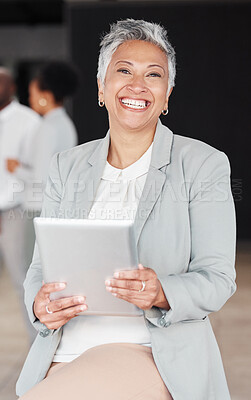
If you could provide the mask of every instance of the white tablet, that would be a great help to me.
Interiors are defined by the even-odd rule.
[[[84,295],[89,309],[81,314],[86,315],[103,315],[136,316],[144,314],[141,310],[132,304],[111,295],[106,289],[105,280],[113,276],[114,271],[134,269],[138,268],[137,252],[132,221],[117,220],[113,221],[74,219],[42,218],[35,218],[34,223],[39,252],[42,264],[43,278],[46,283],[53,282],[67,282],[66,289],[51,294],[51,300],[76,295]]]

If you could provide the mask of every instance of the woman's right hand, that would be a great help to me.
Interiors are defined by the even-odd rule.
[[[34,315],[49,329],[57,329],[66,324],[70,320],[76,316],[81,312],[86,311],[88,307],[85,303],[85,297],[81,296],[75,296],[63,298],[56,300],[50,301],[50,294],[65,289],[66,285],[65,283],[60,283],[51,283],[43,284],[36,296],[34,302],[33,307]],[[48,309],[53,313],[48,313],[46,309],[46,305]]]

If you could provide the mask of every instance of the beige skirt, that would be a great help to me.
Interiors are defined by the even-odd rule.
[[[43,400],[67,400],[71,399],[78,400],[141,400],[171,400],[172,398],[163,381],[160,376],[153,359],[151,348],[142,345],[123,343],[118,343],[114,344],[106,344],[89,349],[80,356],[71,362],[67,363],[52,363],[44,380],[42,381],[20,398],[20,400],[32,400],[36,399]]]

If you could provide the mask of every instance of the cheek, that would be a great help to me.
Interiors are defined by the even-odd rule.
[[[39,113],[40,113],[40,107],[38,101],[38,97],[34,96],[36,95],[31,94],[29,98],[29,101],[30,105],[33,109],[34,110]]]
[[[104,100],[107,107],[108,108],[113,106],[116,102],[117,96],[119,92],[120,88],[120,86],[114,82],[112,82],[112,84],[110,83],[105,86],[104,93]]]
[[[30,104],[33,104],[34,102],[34,97],[30,92],[29,96],[29,100]]]
[[[36,101],[38,96],[36,94],[33,90],[31,90],[29,96],[30,101],[33,103],[35,103],[35,101]]]
[[[167,96],[167,88],[163,92],[163,87],[157,92],[155,97],[156,105],[158,105],[158,108],[162,110],[165,104]]]

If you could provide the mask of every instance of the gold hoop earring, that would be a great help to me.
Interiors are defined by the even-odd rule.
[[[102,101],[98,100],[98,104],[101,108],[102,107],[105,105],[104,101]]]
[[[44,98],[40,98],[38,102],[40,106],[44,107],[47,106],[47,100]]]
[[[162,112],[162,115],[166,116],[168,113],[168,109],[164,110],[162,110],[161,114]]]

